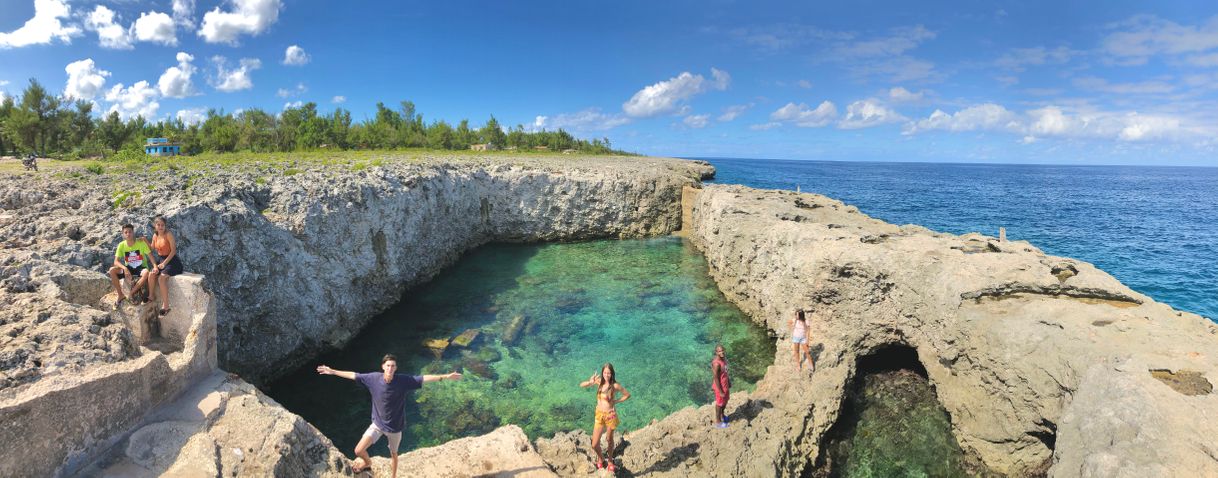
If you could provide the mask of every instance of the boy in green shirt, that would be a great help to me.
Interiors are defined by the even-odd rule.
[[[117,246],[113,265],[109,270],[111,281],[117,296],[115,307],[119,307],[126,298],[123,293],[120,281],[124,276],[135,283],[131,287],[129,295],[133,297],[138,290],[146,285],[152,262],[151,250],[147,242],[142,238],[136,239],[134,235],[134,226],[126,223],[122,228],[122,234],[124,238]]]

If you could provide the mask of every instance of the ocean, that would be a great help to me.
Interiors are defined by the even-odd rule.
[[[1218,320],[1218,168],[1188,167],[1041,165],[937,163],[860,162],[726,158],[689,158],[710,161],[717,170],[713,183],[739,184],[758,188],[795,190],[822,194],[856,206],[867,215],[895,224],[918,224],[937,231],[959,234],[977,232],[997,237],[1000,226],[1006,228],[1008,240],[1027,240],[1049,254],[1070,257],[1090,262],[1135,290],[1175,308]]]

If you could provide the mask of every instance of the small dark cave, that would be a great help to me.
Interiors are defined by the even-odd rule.
[[[857,359],[855,372],[844,398],[838,419],[822,439],[818,458],[803,474],[804,478],[841,478],[863,476],[926,476],[945,477],[998,476],[984,468],[980,461],[964,454],[951,432],[950,418],[938,398],[915,349],[905,344],[891,344],[880,347]]]

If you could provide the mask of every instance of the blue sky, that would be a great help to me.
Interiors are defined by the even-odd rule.
[[[954,5],[922,5],[917,2],[443,2],[336,2],[316,0],[112,0],[108,1],[0,0],[0,91],[17,95],[31,77],[63,95],[95,101],[99,111],[194,120],[210,106],[230,111],[254,106],[277,112],[293,101],[314,101],[324,112],[341,105],[358,119],[370,116],[377,101],[412,100],[427,119],[485,121],[492,113],[505,125],[567,130],[583,137],[608,137],[616,147],[648,154],[846,160],[1117,164],[1218,165],[1218,2],[958,2]]]

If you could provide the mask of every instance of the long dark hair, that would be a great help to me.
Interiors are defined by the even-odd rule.
[[[604,382],[603,372],[606,367],[611,371],[611,376],[608,383],[611,391],[616,383],[616,372],[612,364],[607,361],[600,369],[597,374],[598,392],[605,383]]]
[[[801,309],[796,311],[796,319],[800,321],[804,321],[806,322],[804,310]]]

